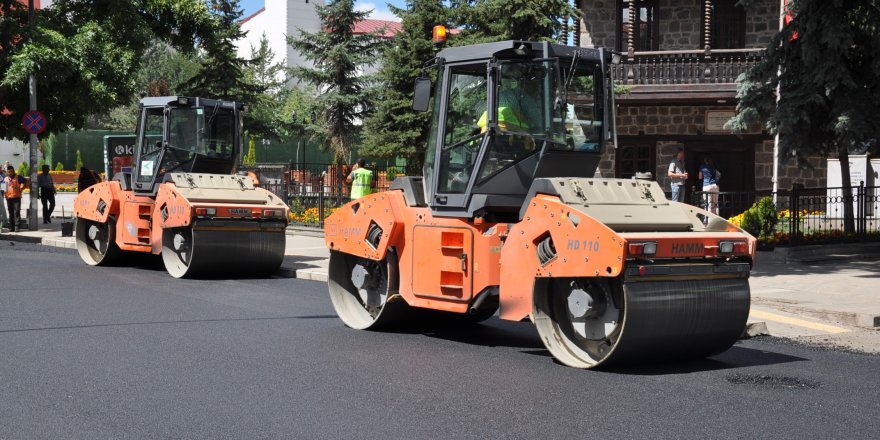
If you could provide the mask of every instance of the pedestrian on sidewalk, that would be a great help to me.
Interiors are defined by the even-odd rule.
[[[78,192],[82,192],[95,184],[101,182],[100,177],[93,171],[84,166],[80,170],[80,174],[78,180]]]
[[[6,170],[6,164],[0,170],[0,201],[5,200],[6,182],[5,184]],[[1,228],[8,223],[8,217],[7,219],[6,209],[4,206],[0,206],[0,228]],[[8,161],[6,163],[8,166]]]
[[[39,197],[42,203],[43,221],[44,224],[51,223],[51,216],[55,207],[55,194],[56,190],[53,179],[49,172],[50,168],[48,164],[44,164],[41,169],[42,173],[38,175]]]
[[[685,199],[685,184],[688,177],[684,162],[685,156],[684,148],[678,145],[675,156],[668,168],[668,176],[671,181],[671,200],[674,201],[684,203]]]
[[[720,189],[718,182],[720,178],[720,173],[717,169],[711,156],[707,155],[704,158],[704,163],[701,165],[698,178],[702,181],[703,198],[706,210],[718,216],[718,201]]]
[[[13,166],[9,165],[7,168],[7,175],[3,181],[6,186],[6,191],[5,196],[7,204],[10,232],[15,232],[20,220],[21,201],[23,190],[26,185],[26,180],[21,176],[17,175]]]

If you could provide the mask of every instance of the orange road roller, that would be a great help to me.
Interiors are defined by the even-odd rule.
[[[502,320],[532,320],[549,352],[564,365],[585,368],[632,362],[703,357],[723,352],[737,340],[745,327],[750,305],[749,276],[755,258],[756,240],[737,226],[703,209],[667,200],[661,187],[651,180],[594,178],[603,149],[615,142],[613,71],[616,55],[603,49],[578,48],[544,42],[509,41],[443,49],[433,61],[439,79],[435,87],[428,79],[416,79],[414,110],[434,109],[422,177],[399,177],[389,190],[352,201],[334,212],[325,223],[326,244],[330,250],[329,294],[337,314],[348,327],[373,330],[390,325],[424,308],[481,321],[498,313]]]
[[[118,173],[111,180],[92,185],[75,198],[75,237],[79,255],[88,265],[105,265],[135,253],[161,254],[167,272],[176,278],[222,274],[256,275],[272,273],[280,267],[284,256],[288,207],[278,196],[257,186],[252,177],[235,175],[236,168],[242,149],[242,116],[245,106],[236,102],[202,98],[173,96],[143,98],[140,103],[136,148],[132,170]]]

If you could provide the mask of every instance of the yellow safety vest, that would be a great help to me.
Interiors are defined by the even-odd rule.
[[[372,193],[373,172],[366,169],[360,168],[352,172],[352,178],[351,199],[357,199],[366,196]]]
[[[521,131],[529,129],[529,125],[521,112],[509,107],[503,106],[498,108],[498,120],[499,128],[503,131]],[[483,112],[477,123],[482,133],[486,131],[488,121],[487,112]]]

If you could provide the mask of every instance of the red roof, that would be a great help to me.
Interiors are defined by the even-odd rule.
[[[374,19],[365,19],[355,23],[354,34],[363,34],[373,32],[379,32],[379,36],[382,38],[391,38],[402,30],[402,22]]]
[[[238,24],[243,24],[247,22],[256,16],[264,12],[265,10],[265,6],[257,11],[241,20]]]

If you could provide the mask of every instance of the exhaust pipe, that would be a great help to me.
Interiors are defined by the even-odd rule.
[[[486,289],[483,293],[479,295],[469,308],[468,312],[472,315],[477,314],[481,306],[485,301],[489,297],[497,297],[500,293],[498,287],[493,286]]]

